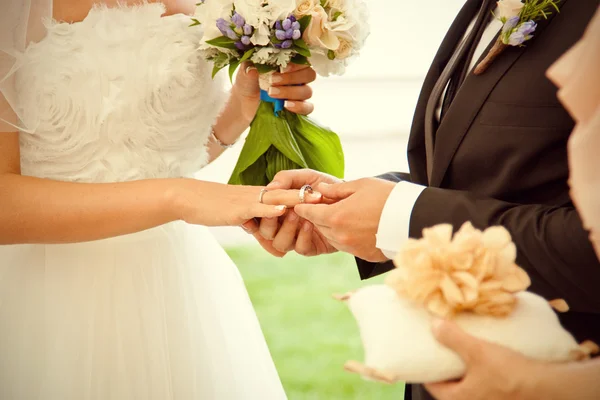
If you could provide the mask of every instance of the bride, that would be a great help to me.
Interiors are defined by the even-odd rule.
[[[196,0],[137,1],[53,0],[0,0],[0,191],[0,309],[0,399],[184,399],[282,399],[286,398],[239,272],[204,226],[239,225],[252,217],[278,217],[298,202],[298,192],[270,191],[259,200],[261,188],[223,185],[191,179],[192,174],[215,158],[247,128],[259,105],[257,70],[243,66],[229,95],[224,94],[222,81],[211,79],[211,67],[195,52],[201,35],[200,27],[188,28]],[[279,97],[292,100],[286,104],[291,111],[304,114],[312,111],[308,84],[316,78],[313,70],[299,68],[281,75]]]

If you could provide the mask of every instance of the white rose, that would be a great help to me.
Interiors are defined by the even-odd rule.
[[[298,18],[300,18],[306,15],[310,15],[314,10],[317,5],[318,5],[316,0],[297,0],[296,3],[296,8],[294,12],[294,15]]]
[[[285,18],[292,14],[296,7],[296,0],[235,0],[234,3],[236,10],[240,15],[244,17],[247,23],[256,28],[263,24],[271,26],[277,21]]]
[[[347,66],[343,60],[330,60],[326,55],[320,54],[314,52],[310,59],[311,64],[314,69],[320,76],[327,77],[331,75],[343,75]]]
[[[334,31],[339,37],[341,32],[345,32],[345,35],[352,38],[354,52],[358,52],[363,47],[366,40],[370,33],[369,16],[368,8],[363,1],[355,3],[345,16],[344,20]]]
[[[332,33],[328,21],[328,16],[324,9],[319,5],[313,9],[311,20],[304,33],[303,36],[304,41],[310,46],[328,50],[337,50],[340,44],[339,40],[336,35]]]
[[[209,0],[197,8],[195,16],[199,21],[204,32],[203,41],[210,40],[222,36],[222,34],[218,29],[215,22],[220,18],[228,19],[231,15],[233,7],[233,0]]]
[[[524,5],[520,0],[501,0],[497,2],[499,18],[503,20],[507,20],[511,18],[519,15]]]
[[[347,9],[347,1],[345,0],[329,0],[327,4],[327,6],[331,8],[339,11],[343,11]]]
[[[339,40],[340,44],[338,48],[335,52],[335,55],[336,59],[341,60],[345,59],[353,55],[353,46],[352,42],[344,38],[339,38]]]

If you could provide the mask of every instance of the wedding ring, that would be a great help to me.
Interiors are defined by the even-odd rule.
[[[301,203],[305,203],[305,198],[306,192],[308,189],[309,193],[313,193],[313,188],[310,186],[312,185],[303,185],[299,192],[299,199]]]
[[[268,192],[269,191],[265,188],[264,188],[260,191],[259,196],[259,203],[263,204],[263,200],[264,194]]]

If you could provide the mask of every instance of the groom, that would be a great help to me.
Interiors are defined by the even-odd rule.
[[[560,4],[561,12],[539,23],[533,39],[524,43],[524,47],[509,47],[479,76],[469,72],[488,52],[500,27],[491,25],[488,18],[495,6],[492,0],[469,0],[457,16],[440,47],[426,78],[417,105],[408,146],[410,174],[391,173],[378,178],[364,179],[346,183],[310,170],[280,172],[275,178],[270,188],[297,188],[309,183],[336,203],[327,205],[301,205],[294,209],[308,224],[291,213],[279,227],[276,221],[261,221],[262,246],[284,252],[293,249],[309,256],[340,250],[356,255],[361,278],[366,279],[388,271],[394,267],[390,260],[408,237],[420,237],[422,229],[440,223],[451,223],[456,230],[467,220],[480,229],[493,225],[502,225],[509,230],[518,249],[517,263],[528,272],[532,280],[531,290],[549,299],[564,298],[572,310],[560,316],[561,323],[581,341],[588,339],[600,341],[600,265],[569,196],[566,144],[574,123],[556,98],[556,89],[545,76],[547,68],[579,39],[599,4],[599,0],[563,0]],[[429,399],[428,394],[419,386],[412,385],[407,391],[408,399]],[[252,231],[256,228],[249,223],[246,227]]]

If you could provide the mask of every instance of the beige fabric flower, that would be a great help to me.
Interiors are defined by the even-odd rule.
[[[422,304],[433,314],[442,317],[449,317],[458,312],[470,311],[480,314],[495,316],[506,316],[512,311],[516,304],[517,299],[514,294],[526,289],[531,283],[528,274],[515,264],[516,256],[516,248],[508,231],[502,227],[491,227],[482,232],[474,228],[468,221],[452,236],[452,225],[444,224],[423,230],[423,239],[409,239],[394,261],[397,268],[388,276],[386,283],[393,288],[401,296]]]

